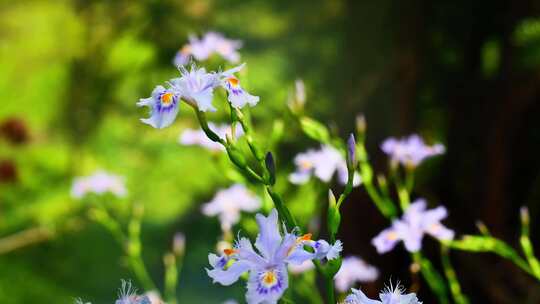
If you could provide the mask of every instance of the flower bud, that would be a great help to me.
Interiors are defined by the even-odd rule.
[[[275,162],[273,156],[271,152],[268,152],[266,155],[265,160],[265,164],[267,169],[269,173],[269,183],[272,185],[274,185],[276,180],[275,175]]]
[[[233,146],[228,146],[227,149],[228,155],[231,161],[238,167],[243,169],[246,168],[247,164],[246,160],[243,154],[238,149]]]
[[[522,206],[520,209],[520,216],[522,225],[527,226],[529,226],[530,221],[530,217],[528,208],[526,206]]]
[[[366,130],[367,126],[367,124],[365,118],[363,114],[359,114],[356,118],[356,127],[358,134],[364,134]]]
[[[477,228],[482,235],[490,235],[490,233],[487,227],[482,221],[478,220],[475,224]]]
[[[301,114],[304,108],[305,103],[306,99],[305,88],[303,81],[301,79],[297,79],[295,82],[295,89],[293,94],[289,94],[288,101],[288,106],[292,113],[297,114]]]
[[[336,199],[332,191],[330,189],[328,195],[328,200],[329,204],[328,206],[327,223],[329,232],[331,236],[332,237],[336,235],[339,229],[341,218],[340,212],[336,203]]]
[[[303,108],[303,107],[305,104],[306,99],[305,86],[303,80],[299,79],[298,78],[295,82],[295,97],[297,104]]]
[[[186,240],[185,235],[181,232],[176,232],[173,238],[173,253],[177,256],[183,255],[185,251],[185,244]]]
[[[347,166],[349,170],[350,171],[354,171],[356,166],[357,161],[356,158],[356,142],[353,134],[351,133],[348,139],[347,144]]]

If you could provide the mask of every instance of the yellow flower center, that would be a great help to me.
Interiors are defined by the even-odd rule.
[[[398,238],[398,234],[397,233],[392,231],[393,232],[389,232],[387,236],[388,239],[391,240],[396,240]]]
[[[233,77],[228,77],[230,78],[227,78],[228,83],[233,87],[237,87],[239,83],[239,80],[237,78]]]
[[[304,160],[300,162],[300,167],[305,170],[308,170],[312,168],[313,167],[313,163],[309,161]]]
[[[191,47],[190,45],[186,45],[184,46],[180,49],[180,51],[181,53],[186,55],[190,53],[192,48]]]
[[[437,223],[434,223],[430,225],[430,231],[435,232],[436,232],[441,229],[441,225]]]
[[[271,287],[277,284],[278,282],[278,278],[276,274],[273,270],[272,270],[265,272],[262,277],[262,281],[265,286],[267,287]]]
[[[170,105],[173,101],[174,94],[170,92],[169,92],[161,95],[161,103],[166,106]]]

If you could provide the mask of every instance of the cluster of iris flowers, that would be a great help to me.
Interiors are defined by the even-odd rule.
[[[343,301],[348,304],[403,303],[411,304],[420,303],[414,293],[406,294],[403,288],[399,286],[386,288],[380,295],[380,301],[370,299],[360,290],[352,288],[357,282],[370,282],[378,279],[379,271],[356,256],[340,257],[344,244],[331,233],[331,242],[323,239],[313,240],[311,233],[300,233],[300,228],[293,225],[278,204],[267,216],[260,213],[255,214],[258,230],[258,234],[253,244],[247,237],[238,236],[233,243],[227,242],[219,247],[218,254],[209,253],[207,275],[216,283],[227,286],[235,283],[247,272],[247,285],[246,300],[248,304],[277,303],[289,286],[289,272],[296,274],[327,265],[338,265],[330,273],[329,278],[340,292],[352,291]],[[237,63],[240,58],[238,51],[242,42],[228,39],[218,33],[210,32],[199,38],[191,35],[190,40],[178,53],[175,59],[180,75],[153,89],[150,97],[141,99],[136,105],[149,108],[149,117],[140,119],[143,123],[158,129],[166,128],[176,120],[182,102],[191,107],[198,113],[212,112],[217,110],[213,103],[215,90],[222,89],[227,93],[227,101],[236,116],[246,106],[256,106],[260,99],[244,90],[236,74],[244,68],[245,63],[224,71],[208,71],[191,60],[204,61],[214,54],[218,54],[231,63]],[[393,219],[391,227],[384,230],[371,241],[380,254],[391,251],[400,240],[407,250],[414,253],[420,251],[423,235],[428,234],[442,241],[452,240],[455,233],[439,222],[447,216],[447,211],[443,206],[428,210],[426,200],[418,199],[411,204],[407,204],[402,217]],[[324,142],[318,149],[311,149],[297,155],[293,161],[296,170],[288,175],[292,184],[301,185],[306,183],[313,177],[325,183],[330,183],[335,174],[340,184],[350,188],[362,185],[362,179],[355,164],[357,147],[353,137],[349,142],[346,156],[335,146]],[[242,213],[254,213],[262,207],[261,199],[242,184],[233,184],[229,188],[218,190],[213,199],[202,206],[201,210],[204,215],[218,218],[224,232],[229,233],[239,221]],[[382,151],[387,154],[394,169],[401,165],[408,170],[413,170],[427,158],[444,153],[445,149],[440,143],[429,147],[417,134],[400,139],[390,138],[384,141],[381,146]],[[217,124],[204,122],[201,129],[185,129],[179,137],[179,143],[183,145],[196,145],[214,152],[230,152],[224,144],[231,138],[238,138],[245,135],[244,122],[234,127],[235,121],[230,124]],[[98,171],[94,176],[77,178],[73,183],[72,197],[79,198],[91,192],[98,194],[109,192],[121,197],[127,194],[121,177]],[[124,283],[117,304],[150,304],[163,303],[158,294],[137,295],[129,283]],[[304,83],[297,79],[295,94],[290,97],[288,103],[292,111],[297,111],[304,106],[306,97]],[[336,203],[332,193],[330,206],[337,210],[348,193],[344,193]],[[273,159],[267,157],[267,166],[271,172]],[[366,129],[362,118],[359,122],[359,130]],[[329,224],[339,227],[339,218]],[[267,187],[272,184],[264,180]]]

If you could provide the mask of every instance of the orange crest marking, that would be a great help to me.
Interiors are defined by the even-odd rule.
[[[238,86],[239,82],[239,80],[237,78],[233,77],[229,77],[227,80],[231,86],[236,87]]]
[[[229,256],[233,254],[237,253],[237,250],[233,249],[224,249],[224,251],[225,255]]]
[[[310,233],[306,233],[308,234],[305,234],[298,239],[301,241],[307,241],[311,240],[312,236],[312,234]]]
[[[161,100],[162,104],[167,105],[171,104],[172,103],[174,94],[170,92],[169,92],[161,95]]]

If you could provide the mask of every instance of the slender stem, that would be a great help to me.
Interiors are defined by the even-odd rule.
[[[352,186],[352,181],[350,182],[348,181],[342,194],[340,195],[336,204],[338,210],[345,199],[352,191],[353,185]]]
[[[143,287],[146,291],[157,290],[152,280],[149,275],[147,270],[140,256],[131,255],[127,257],[131,269],[137,278],[137,280],[141,283]]]
[[[166,302],[170,304],[177,304],[176,295],[176,288],[178,281],[178,276],[179,272],[177,264],[176,257],[171,251],[165,254],[163,259],[165,268],[165,291],[164,293]]]
[[[142,249],[142,245],[140,239],[141,223],[143,212],[143,206],[135,206],[133,209],[133,214],[128,226],[128,236],[127,253],[129,262],[135,274],[145,289],[146,291],[157,290],[156,286],[152,280],[145,265],[141,255]]]
[[[438,298],[440,304],[448,304],[448,301],[446,292],[446,288],[444,280],[441,276],[433,267],[430,261],[422,256],[421,252],[414,252],[416,253],[411,253],[412,259],[420,266],[420,270],[425,280],[430,288],[435,294]]]
[[[521,227],[520,244],[531,270],[532,274],[538,279],[540,279],[540,263],[534,254],[534,249],[530,240],[530,218],[528,210],[526,207],[522,207],[520,211],[521,223]]]
[[[441,244],[441,258],[442,264],[446,278],[448,282],[453,299],[456,304],[468,304],[469,302],[468,300],[462,292],[461,287],[454,269],[451,263],[449,253],[449,248],[446,246]]]
[[[221,138],[213,131],[209,128],[207,120],[204,112],[200,111],[197,107],[194,107],[194,109],[200,125],[203,130],[209,139],[215,142],[221,143],[223,146],[227,146],[226,145],[225,141]]]
[[[525,259],[522,258],[513,248],[503,241],[496,238],[487,236],[476,236],[470,235],[465,237],[461,240],[455,240],[444,243],[453,249],[472,252],[490,252],[510,261],[527,273],[540,280],[540,278],[536,277],[533,271]]]
[[[414,187],[415,175],[415,168],[413,167],[408,167],[406,168],[405,179],[405,185],[408,192],[411,193]]]
[[[399,201],[401,209],[403,211],[407,210],[410,204],[410,196],[408,188],[406,185],[404,185],[400,177],[399,176],[399,172],[396,172],[395,177],[395,183]],[[412,185],[412,182],[408,182],[411,183]]]
[[[332,304],[336,303],[335,298],[334,284],[333,279],[329,278],[326,278],[326,290],[327,302],[328,304]]]
[[[48,240],[53,236],[53,232],[51,230],[44,227],[34,227],[29,229],[18,232],[0,239],[0,254],[8,253],[8,252],[33,244]]]
[[[361,176],[363,184],[369,196],[381,213],[387,218],[393,219],[396,215],[396,211],[394,205],[389,198],[384,198],[379,192],[373,183],[373,170],[368,160],[368,157],[363,140],[360,140],[357,148],[359,163],[359,172]]]
[[[275,192],[271,186],[267,185],[266,189],[268,193],[272,199],[280,217],[282,221],[284,221],[286,225],[289,230],[295,229],[298,226],[296,221],[290,212],[286,207],[283,202],[280,196]]]

